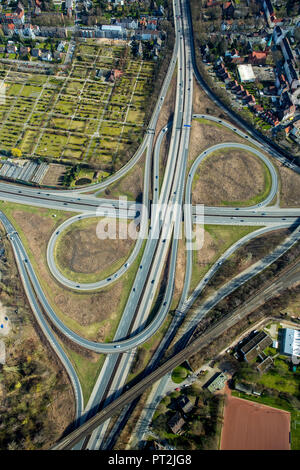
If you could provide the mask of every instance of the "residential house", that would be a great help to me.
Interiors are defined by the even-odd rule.
[[[70,19],[72,17],[73,5],[73,0],[65,0],[65,7],[67,14],[67,15]]]
[[[8,41],[6,48],[7,53],[12,54],[16,53],[17,52],[17,48],[15,44],[11,41]]]
[[[291,60],[287,60],[286,62],[285,60],[284,67],[285,75],[287,79],[289,86],[292,91],[296,90],[299,86],[299,77],[297,72]]]
[[[26,24],[21,31],[21,35],[24,37],[29,37],[27,38],[35,39],[36,37],[34,30],[34,27],[30,24]]]
[[[268,53],[266,52],[261,52],[253,51],[249,54],[248,58],[248,62],[252,65],[265,65]]]
[[[280,97],[280,114],[281,120],[285,120],[293,116],[296,110],[296,108],[295,104],[294,104],[290,94],[286,91],[287,92],[282,93]]]
[[[223,18],[228,19],[233,18],[235,9],[231,1],[229,1],[222,4],[222,8]]]
[[[51,52],[47,50],[43,50],[41,54],[41,56],[40,56],[43,61],[47,61],[49,62],[53,60],[53,58]]]
[[[31,55],[34,57],[40,57],[42,53],[41,50],[42,49],[37,48],[33,48],[31,51]]]
[[[181,430],[182,432],[182,427],[184,426],[185,422],[185,420],[184,420],[179,412],[176,412],[174,416],[168,421],[168,425],[170,428],[173,434],[178,434]]]
[[[24,46],[20,46],[20,48],[19,53],[21,57],[29,55],[31,48],[29,47]]]
[[[256,104],[252,107],[252,109],[255,114],[259,114],[263,112],[264,112],[264,108],[260,105]]]
[[[284,38],[280,40],[279,45],[281,49],[283,55],[286,61],[290,60],[294,62],[295,61],[295,57],[290,45],[289,41],[287,37],[284,37]]]
[[[193,405],[190,401],[187,396],[183,396],[179,398],[176,403],[177,408],[185,414],[187,414],[192,410],[194,406]]]
[[[67,29],[63,27],[50,27],[40,26],[39,29],[38,33],[34,33],[37,34],[43,37],[48,37],[63,38],[67,38]]]
[[[53,55],[55,60],[59,61],[62,60],[63,56],[63,53],[58,51],[54,51],[54,55]]]
[[[57,52],[59,52],[60,53],[65,51],[65,48],[66,42],[63,41],[59,43],[57,47]]]

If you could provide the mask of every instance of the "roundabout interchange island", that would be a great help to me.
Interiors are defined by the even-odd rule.
[[[61,191],[0,183],[0,197],[3,209],[0,213],[0,219],[11,244],[25,292],[37,323],[66,370],[72,384],[76,409],[75,428],[55,445],[53,449],[110,449],[134,408],[135,401],[148,387],[152,387],[134,432],[134,442],[142,440],[162,397],[166,395],[171,371],[196,351],[206,344],[206,335],[198,337],[199,344],[192,345],[193,334],[198,324],[219,302],[270,266],[300,240],[300,208],[281,208],[279,202],[280,187],[279,166],[284,165],[299,178],[300,169],[262,139],[235,121],[230,114],[223,118],[193,111],[194,87],[201,88],[218,107],[219,102],[201,82],[195,61],[188,2],[173,0],[173,9],[176,38],[173,53],[166,76],[146,133],[138,150],[125,166],[102,182],[83,188]],[[59,287],[71,291],[73,295],[93,295],[102,290],[110,295],[118,295],[120,282],[129,284],[121,312],[109,334],[109,340],[83,333],[75,322],[66,322],[45,289],[33,257],[13,220],[5,210],[6,202],[66,213],[47,240],[45,265],[48,273]],[[242,196],[228,202],[220,200],[213,206],[193,202],[197,188],[205,188],[202,178],[221,161],[220,156],[233,159],[238,167],[232,173],[232,179],[236,178],[245,159],[249,160],[248,177],[258,180],[251,194],[241,180],[239,190],[249,194],[248,201],[241,202]],[[207,292],[207,287],[226,261],[250,242],[278,230],[285,235],[274,248],[218,288]],[[82,382],[72,361],[58,338],[63,338],[89,352],[104,355],[99,372],[88,394],[83,392]],[[121,197],[105,196],[105,191],[128,176],[140,163],[144,161],[142,199],[140,203]],[[154,337],[165,324],[163,335],[140,378],[132,387],[128,385],[128,378],[139,347]],[[190,147],[192,128],[198,125],[225,132],[226,137],[219,143],[211,141],[204,149],[196,145],[191,158]],[[202,271],[198,250],[208,249],[204,238],[216,236],[218,226],[237,235],[227,243],[221,237],[220,246],[206,263],[207,267]],[[158,121],[171,85],[174,76],[175,100],[172,120],[159,128]],[[105,223],[124,231],[122,241],[107,241],[104,228],[100,238],[99,234]],[[181,339],[180,348],[162,364],[162,358],[174,338]],[[230,179],[230,172],[218,175],[220,198],[225,193],[225,178]],[[178,288],[178,258],[185,253],[180,286]],[[218,334],[231,326],[225,322]],[[207,294],[198,302],[203,291]],[[112,421],[117,409],[118,417]],[[236,180],[232,186],[239,188]],[[85,263],[84,274],[80,268]]]

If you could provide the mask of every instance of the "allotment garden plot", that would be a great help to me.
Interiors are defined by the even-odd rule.
[[[0,79],[5,81],[6,98],[4,104],[0,104],[0,151],[8,151],[17,146],[25,157],[45,157],[61,161],[90,163],[107,169],[120,166],[128,160],[140,141],[144,131],[145,110],[149,105],[149,98],[151,91],[154,63],[132,58],[130,49],[127,45],[104,44],[100,45],[90,39],[88,43],[77,43],[71,66],[67,70],[62,67],[55,69],[53,74],[22,72],[13,69],[11,65],[0,64]]]

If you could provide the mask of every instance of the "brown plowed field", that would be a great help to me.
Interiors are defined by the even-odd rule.
[[[290,426],[290,413],[264,405],[231,396],[231,394],[227,393],[224,412],[224,422],[221,441],[221,450],[290,450],[289,438]]]

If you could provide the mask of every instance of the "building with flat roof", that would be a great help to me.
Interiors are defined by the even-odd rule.
[[[222,372],[214,376],[213,380],[208,381],[204,386],[206,388],[212,393],[213,393],[218,390],[222,390],[224,387],[228,379],[227,375],[224,373]]]
[[[273,341],[270,336],[263,331],[259,331],[248,341],[239,349],[245,361],[249,362],[256,358],[260,354],[269,346],[273,345]]]
[[[300,356],[300,331],[298,330],[293,329],[289,328],[287,328],[283,330],[282,350],[283,354],[290,356]]]
[[[251,64],[241,64],[237,66],[240,79],[241,82],[253,82],[255,81],[255,77],[252,66]]]

